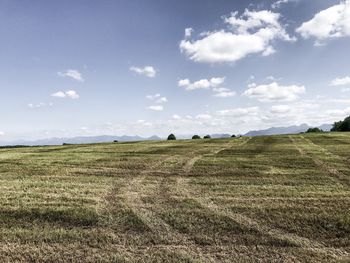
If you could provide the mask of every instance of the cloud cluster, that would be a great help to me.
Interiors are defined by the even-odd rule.
[[[162,96],[158,93],[154,95],[147,95],[146,98],[153,101],[158,104],[160,104],[168,102],[167,98],[163,96]]]
[[[333,6],[321,11],[314,16],[311,20],[305,22],[299,27],[295,30],[304,38],[307,39],[312,37],[316,38],[316,45],[322,44],[322,41],[328,39],[350,36],[350,0],[346,0],[341,2],[341,3]]]
[[[190,91],[200,89],[210,89],[215,93],[214,97],[224,98],[231,97],[235,95],[237,93],[226,88],[220,86],[223,85],[225,81],[225,77],[217,77],[215,78],[207,79],[203,79],[193,82],[186,78],[187,79],[182,79],[178,81],[178,85],[179,87],[183,87],[188,91]]]
[[[339,78],[339,77],[335,79],[330,82],[330,86],[341,86],[350,85],[350,76],[345,76],[347,77]]]
[[[147,95],[146,97],[147,99],[152,101],[156,104],[163,104],[168,102],[167,98],[163,96],[160,95],[162,94],[156,93],[158,94],[151,95]],[[164,106],[162,105],[154,105],[147,107],[147,109],[155,111],[162,111],[164,110]]]
[[[68,77],[80,82],[83,82],[84,80],[81,73],[77,70],[70,69],[62,72],[57,72],[57,76],[58,75],[62,77]]]
[[[137,74],[145,76],[150,78],[154,78],[156,75],[156,71],[153,66],[138,67],[132,66],[134,67],[130,67],[130,71],[137,73]]]
[[[201,38],[194,40],[189,40],[190,35],[188,29],[185,35],[187,36],[180,44],[180,50],[188,56],[192,60],[196,62],[211,63],[234,62],[239,60],[251,54],[259,54],[266,56],[273,54],[276,50],[273,46],[273,42],[278,39],[285,41],[295,41],[296,39],[288,35],[284,27],[280,22],[280,14],[265,10],[259,11],[252,11],[246,10],[240,17],[236,11],[229,16],[224,18],[224,22],[228,28],[212,32],[201,33]]]
[[[67,90],[69,91],[59,91],[52,94],[50,95],[53,97],[62,98],[79,99],[80,96],[79,95],[76,91],[72,90]]]
[[[305,86],[292,85],[286,86],[281,85],[276,82],[273,82],[269,84],[264,84],[258,85],[254,84],[250,84],[248,89],[243,93],[243,95],[253,99],[256,99],[261,102],[265,102],[288,101],[292,101],[297,99],[299,95],[305,93]]]
[[[188,79],[182,79],[178,82],[178,86],[181,87],[185,87],[185,89],[191,91],[189,90],[204,89],[215,88],[219,86],[224,83],[225,79],[225,77],[218,77],[216,78],[207,79],[203,79],[193,82],[192,84],[191,81]]]

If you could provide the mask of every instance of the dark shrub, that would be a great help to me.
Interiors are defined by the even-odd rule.
[[[333,124],[333,129],[332,127],[331,131],[339,131],[343,132],[350,131],[350,116],[346,118],[342,121],[336,122]]]
[[[210,139],[212,137],[209,135],[207,135],[202,138],[206,139]]]
[[[232,138],[236,138],[236,135],[233,134],[231,137]]]
[[[308,133],[319,133],[324,131],[316,127],[314,128],[310,128],[305,132]]]
[[[174,134],[170,134],[167,139],[168,140],[176,140],[176,138]]]
[[[200,139],[202,138],[198,135],[195,135],[191,138],[194,139]]]

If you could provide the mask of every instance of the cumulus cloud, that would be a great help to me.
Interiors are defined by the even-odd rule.
[[[146,66],[142,68],[133,66],[134,67],[130,67],[130,71],[132,71],[140,75],[142,75],[150,78],[154,78],[156,75],[156,69],[155,71],[154,67],[150,66]]]
[[[52,97],[63,98],[79,99],[80,96],[79,95],[76,91],[72,90],[67,90],[69,91],[59,91],[52,94],[51,95]]]
[[[287,101],[292,101],[297,99],[299,95],[305,93],[305,87],[296,85],[285,86],[281,85],[276,82],[271,82],[273,83],[260,85],[252,84],[243,94],[243,95],[253,99],[256,99],[262,102]]]
[[[287,33],[284,26],[280,22],[280,14],[265,10],[259,11],[252,11],[246,10],[240,17],[236,11],[229,16],[224,18],[224,22],[228,28],[212,32],[207,32],[200,34],[201,38],[192,41],[188,37],[181,41],[180,46],[181,52],[187,55],[192,60],[196,62],[211,63],[234,62],[239,60],[251,54],[259,54],[266,56],[273,54],[275,50],[273,46],[273,42],[278,39],[285,41],[295,41],[295,37],[290,37]]]
[[[349,85],[350,83],[350,76],[348,76],[341,78],[337,78],[333,80],[330,82],[330,86],[340,86]]]
[[[151,95],[147,95],[146,98],[153,101],[158,104],[160,104],[168,102],[167,98],[166,97],[162,97],[159,93],[157,94]]]
[[[162,105],[152,105],[154,106],[149,106],[148,109],[155,111],[163,111],[163,109],[164,109]]]
[[[178,82],[178,86],[181,87],[185,87],[186,91],[187,90],[204,89],[215,88],[219,86],[224,83],[225,79],[225,77],[217,77],[219,78],[203,79],[199,80],[192,83],[191,83],[189,79],[183,79]]]
[[[347,1],[342,1],[338,4],[321,11],[314,16],[311,20],[304,22],[301,26],[296,29],[296,32],[300,33],[303,38],[307,39],[312,37],[316,38],[316,45],[321,45],[323,40],[348,36],[350,36],[350,0],[345,0]]]
[[[178,86],[180,87],[184,87],[185,89],[189,91],[199,89],[213,89],[211,90],[215,93],[214,97],[224,98],[231,97],[235,96],[235,92],[223,87],[219,87],[225,82],[225,77],[216,77],[218,78],[204,79],[203,79],[196,81],[192,83],[189,79],[182,79],[178,82]]]
[[[83,82],[84,80],[81,73],[77,70],[70,69],[62,72],[57,72],[58,75],[62,77],[67,77],[71,78],[80,82]]]

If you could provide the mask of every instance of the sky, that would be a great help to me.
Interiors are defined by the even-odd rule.
[[[274,126],[286,126],[306,123],[315,126],[340,120],[350,114],[350,0],[274,0],[258,1],[236,0],[102,0],[62,0],[58,1],[0,0],[0,89],[1,95],[0,112],[0,141],[62,137],[105,135],[118,135],[165,136],[171,133],[179,134],[244,133],[250,130],[262,129]]]

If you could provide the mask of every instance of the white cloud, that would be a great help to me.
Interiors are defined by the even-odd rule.
[[[55,93],[54,92],[51,96],[59,98],[64,98],[79,99],[79,95],[76,91],[72,90],[70,90],[63,92],[64,91],[59,91]]]
[[[62,77],[69,77],[73,79],[78,81],[83,82],[84,80],[81,73],[77,70],[74,70],[70,69],[62,72],[58,72],[57,74]]]
[[[148,109],[155,111],[163,111],[163,109],[164,109],[162,105],[152,105],[154,106],[149,106]]]
[[[292,101],[297,99],[299,95],[305,93],[305,87],[296,85],[284,86],[280,85],[276,82],[272,82],[271,84],[266,84],[255,86],[251,86],[242,94],[250,98],[256,99],[262,102],[285,101]]]
[[[185,38],[187,38],[191,37],[192,34],[194,30],[191,28],[186,28],[185,31]]]
[[[160,97],[162,96],[158,93],[159,94],[151,95],[147,95],[146,98],[150,100],[155,101],[155,103],[161,104],[164,103],[168,102],[167,98],[165,97]]]
[[[166,97],[162,97],[158,99],[155,101],[155,102],[160,104],[168,102],[167,98]]]
[[[196,62],[212,63],[229,62],[235,62],[251,54],[261,54],[265,56],[272,55],[275,51],[272,43],[277,39],[288,41],[295,41],[296,39],[289,36],[285,30],[284,26],[280,24],[280,14],[265,10],[259,11],[252,11],[246,10],[239,18],[237,12],[232,13],[229,17],[224,18],[224,22],[228,25],[228,29],[224,29],[217,31],[200,34],[203,38],[192,41],[186,38],[180,42],[180,50],[188,56],[192,60]]]
[[[51,103],[47,103],[41,102],[36,104],[30,103],[29,102],[28,107],[32,109],[45,107],[49,107],[53,106],[53,103],[49,102]]]
[[[5,134],[5,132],[1,131],[0,132],[0,136],[4,136]]]
[[[161,96],[158,92],[157,94],[151,95],[147,95],[146,98],[152,100],[153,100],[160,97]]]
[[[271,8],[276,9],[280,8],[282,5],[287,4],[291,2],[295,2],[299,0],[279,0],[277,1],[273,3],[272,2]]]
[[[173,119],[178,120],[182,119],[181,116],[180,116],[176,114],[175,113],[172,117]]]
[[[66,96],[65,92],[61,91],[59,91],[57,92],[52,94],[51,96],[61,98],[67,97]]]
[[[289,105],[274,105],[276,106],[272,106],[270,112],[272,113],[276,113],[278,114],[290,112],[291,109]]]
[[[138,67],[133,67],[135,66],[131,67],[130,66],[130,71],[132,71],[140,75],[142,75],[150,78],[154,78],[156,75],[156,69],[155,71],[154,67],[150,66],[146,66],[142,68]]]
[[[326,114],[330,115],[334,117],[337,117],[342,118],[349,115],[350,113],[350,107],[346,107],[348,108],[342,109],[328,110],[327,109]]]
[[[315,15],[312,19],[308,21],[303,23],[300,27],[296,29],[296,32],[300,33],[303,38],[307,39],[313,37],[317,39],[315,45],[322,45],[322,40],[350,36],[350,0],[345,0],[347,1],[342,1],[338,4],[326,9],[321,11]]]
[[[189,79],[183,79],[178,82],[178,86],[181,87],[185,87],[186,91],[187,90],[204,89],[215,88],[219,86],[224,83],[225,79],[225,77],[217,77],[219,78],[203,79],[199,80],[193,83],[191,83]]]
[[[229,109],[225,110],[217,111],[217,114],[221,116],[227,116],[234,117],[252,115],[256,115],[259,111],[259,107],[249,107],[247,108],[241,108]]]
[[[333,80],[330,82],[330,86],[340,86],[349,85],[350,83],[350,76],[348,76],[341,78],[337,78]]]
[[[232,97],[236,95],[237,94],[233,91],[221,91],[217,93],[213,96],[217,97],[222,98]]]

